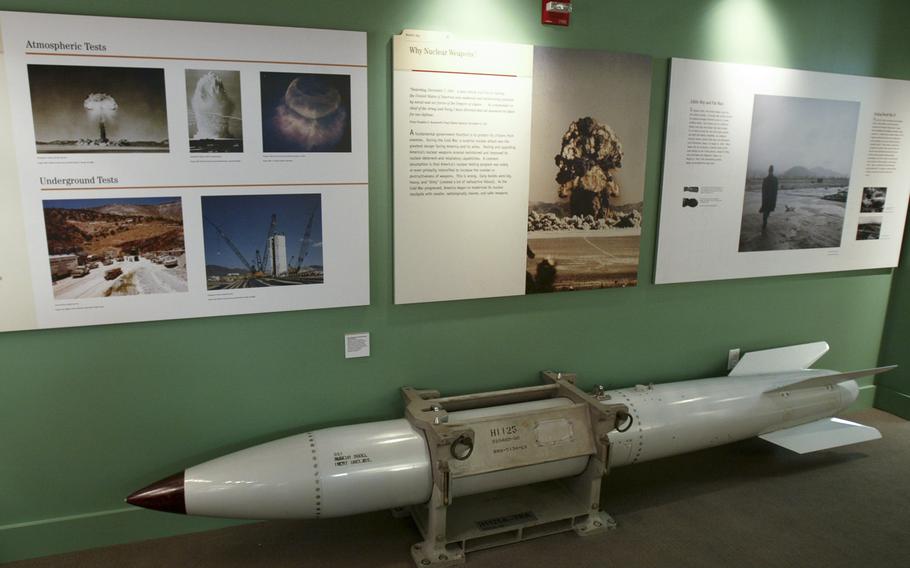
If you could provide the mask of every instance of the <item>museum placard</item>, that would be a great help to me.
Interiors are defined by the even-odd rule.
[[[749,65],[673,59],[672,64],[655,280],[658,284],[762,276],[890,267],[898,263],[910,191],[910,163],[906,122],[910,117],[910,82]]]
[[[651,61],[647,56],[592,50],[565,49],[516,44],[459,41],[445,34],[409,30],[393,38],[394,228],[396,304],[633,286],[637,283],[651,83]]]
[[[5,237],[0,257],[0,331],[369,304],[366,35],[361,32],[190,22],[0,12],[3,55],[0,65],[0,141],[3,165],[0,198]]]

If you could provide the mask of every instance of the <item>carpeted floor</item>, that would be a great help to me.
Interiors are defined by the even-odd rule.
[[[910,567],[910,423],[874,409],[849,416],[854,420],[880,428],[883,440],[801,456],[756,439],[678,457],[615,469],[607,480],[603,506],[618,521],[618,528],[604,535],[581,538],[568,533],[467,555],[469,567],[614,567],[618,568],[749,567]],[[393,519],[387,511],[341,519],[264,523],[10,563],[7,568],[204,567],[410,567],[409,546],[420,538],[410,519]]]

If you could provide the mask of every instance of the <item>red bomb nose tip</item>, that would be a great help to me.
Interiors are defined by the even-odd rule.
[[[125,499],[128,504],[148,509],[181,514],[186,514],[186,509],[184,495],[184,472],[180,472],[152,484],[133,493]]]

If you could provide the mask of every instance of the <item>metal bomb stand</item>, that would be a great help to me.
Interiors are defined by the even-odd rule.
[[[600,508],[601,481],[608,471],[610,442],[607,434],[621,425],[627,430],[631,419],[624,404],[603,403],[603,398],[583,392],[575,384],[575,374],[541,372],[545,385],[441,398],[439,391],[402,388],[406,418],[426,435],[431,461],[433,484],[431,497],[428,503],[394,511],[400,515],[411,514],[425,539],[411,547],[412,557],[419,568],[464,565],[466,553],[571,530],[582,536],[599,533],[615,526],[613,519]],[[451,489],[454,480],[524,467],[531,467],[589,455],[586,466],[579,475],[460,497],[455,502]],[[564,406],[518,411],[512,414],[464,420],[450,425],[448,412],[550,399],[563,398],[571,402]]]

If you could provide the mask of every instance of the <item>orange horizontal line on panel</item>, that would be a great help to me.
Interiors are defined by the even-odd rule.
[[[368,182],[313,182],[307,183],[241,184],[216,184],[194,185],[148,185],[126,186],[90,186],[68,187],[42,187],[40,191],[94,190],[113,190],[136,189],[187,189],[210,188],[231,188],[254,187],[288,187],[311,186],[363,186],[368,185]]]
[[[157,56],[121,55],[109,54],[88,54],[66,53],[54,53],[26,51],[25,55],[32,55],[66,57],[122,58],[126,59],[163,60],[190,61],[230,62],[237,63],[250,63],[315,66],[367,68],[367,64],[330,63],[266,60],[238,59],[195,57]]]
[[[468,75],[486,76],[503,77],[509,77],[516,78],[519,76],[515,74],[506,74],[486,73],[472,72],[450,71],[431,70],[417,69],[413,69],[412,72],[431,73],[451,74]]]

